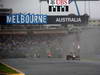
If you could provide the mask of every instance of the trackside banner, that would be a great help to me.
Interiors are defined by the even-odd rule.
[[[10,14],[12,15],[7,15],[6,18],[6,23],[9,24],[47,24],[47,15],[43,15],[35,14],[37,15],[33,14]]]
[[[49,15],[37,14],[25,14],[19,13],[21,14],[12,14],[8,15],[0,16],[0,24],[16,24],[20,25],[25,24],[34,24],[32,25],[37,24],[83,24],[86,23],[84,24],[88,23],[88,16],[83,16],[85,15],[81,16],[75,16],[77,15],[71,16],[61,16],[57,15],[53,16]]]
[[[80,16],[75,16],[77,15],[71,16],[59,16],[55,15],[57,16],[48,16],[48,24],[87,24],[88,22],[89,16],[84,15]]]

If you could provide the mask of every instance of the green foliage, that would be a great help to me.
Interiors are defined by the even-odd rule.
[[[0,71],[2,71],[6,73],[18,73],[18,72],[12,69],[1,63],[0,64]]]

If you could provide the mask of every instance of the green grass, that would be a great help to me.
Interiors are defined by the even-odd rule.
[[[12,69],[1,63],[0,64],[0,71],[2,71],[6,73],[19,73],[17,71]]]

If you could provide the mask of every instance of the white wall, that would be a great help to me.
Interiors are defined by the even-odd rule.
[[[40,7],[38,6],[40,6],[39,1],[40,0],[4,0],[3,3],[4,3],[4,7],[7,8],[12,8],[14,13],[20,13],[18,12],[27,13],[37,13],[38,15]]]
[[[38,14],[40,13],[44,14],[57,15],[66,15],[72,13],[78,14],[77,13],[74,2],[72,2],[69,6],[69,12],[61,12],[63,13],[59,12],[55,13],[56,12],[50,13],[52,12],[48,12],[48,5],[46,1],[44,1],[40,3],[39,0],[3,0],[4,8],[12,8],[14,13],[20,13],[18,12],[27,13],[33,13]],[[78,2],[77,0],[77,4],[78,4],[81,15],[85,13],[88,13],[89,14],[90,13],[91,18],[98,19],[99,18],[100,20],[100,14],[99,16],[100,11],[100,7],[99,9],[100,5],[100,1],[94,1],[90,2],[90,9],[91,9],[89,13],[89,4],[88,0],[87,2],[81,1]],[[84,5],[85,5],[86,2],[86,11],[83,9],[85,9]],[[41,8],[41,12],[40,10]]]

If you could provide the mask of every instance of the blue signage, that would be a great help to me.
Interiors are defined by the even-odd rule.
[[[29,14],[25,14],[19,13],[21,14],[15,14],[1,15],[0,18],[0,24],[3,25],[11,25],[9,24],[14,25],[12,24],[17,25],[15,24],[20,25],[27,24],[25,25],[32,24],[30,25],[41,24],[84,24],[88,23],[88,20],[89,16],[87,15],[83,15],[79,16],[75,15],[69,15],[65,16],[61,15],[62,16],[56,15],[50,15],[36,14],[31,14],[27,13]]]
[[[6,18],[6,24],[47,24],[47,15],[44,15],[40,14],[42,15],[36,14],[31,14],[27,13],[29,14],[25,14],[19,13],[21,14],[15,14],[7,15]]]

